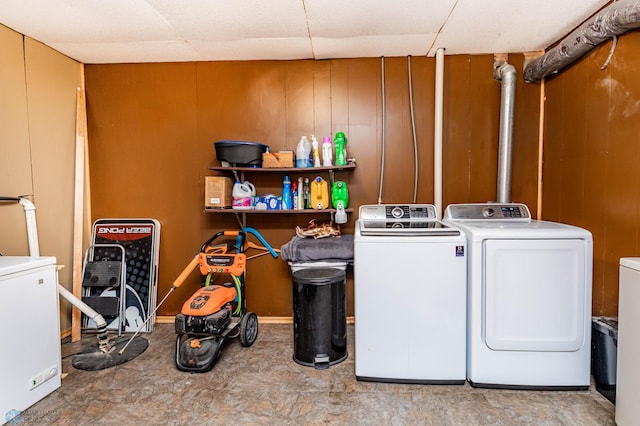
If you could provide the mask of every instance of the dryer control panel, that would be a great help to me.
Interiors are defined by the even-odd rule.
[[[510,221],[531,222],[531,217],[530,212],[526,205],[518,203],[479,203],[477,204],[453,204],[446,207],[444,217],[445,220],[457,220],[468,221],[472,220],[483,221],[495,220],[504,221]]]

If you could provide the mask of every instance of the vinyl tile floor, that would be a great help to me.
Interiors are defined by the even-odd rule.
[[[143,336],[149,341],[149,348],[135,359],[119,366],[99,371],[85,371],[76,369],[71,365],[72,355],[93,344],[96,338],[90,335],[75,343],[62,343],[64,377],[60,388],[22,413],[14,424],[27,425],[209,425],[228,424],[251,425],[586,425],[614,425],[614,406],[592,386],[586,391],[536,391],[481,389],[467,385],[436,385],[394,384],[357,381],[355,377],[353,326],[348,327],[348,358],[322,371],[293,362],[293,326],[285,324],[261,324],[257,340],[252,347],[242,347],[238,339],[228,340],[215,367],[208,373],[187,373],[177,370],[174,365],[174,350],[175,338],[173,324],[157,324],[153,332]]]

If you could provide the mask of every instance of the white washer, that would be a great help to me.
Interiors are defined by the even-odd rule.
[[[468,306],[467,379],[475,387],[560,389],[588,389],[590,381],[591,296],[592,290],[592,235],[586,230],[569,225],[545,221],[532,220],[528,208],[521,203],[497,204],[452,204],[446,208],[443,222],[463,230],[468,240]]]
[[[438,222],[434,205],[422,204],[406,205],[365,205],[360,207],[354,238],[355,353],[355,371],[357,380],[408,383],[439,383],[460,384],[465,382],[466,323],[466,240],[462,232]]]
[[[640,361],[640,258],[621,258],[619,269],[619,296],[618,319],[617,372],[615,406],[615,421],[618,426],[637,425],[640,414],[640,408],[638,404],[638,396],[640,392],[640,369],[637,365]]]

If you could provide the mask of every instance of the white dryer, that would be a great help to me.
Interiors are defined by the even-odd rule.
[[[467,380],[475,387],[559,389],[587,389],[590,383],[591,298],[592,292],[592,237],[589,231],[574,226],[546,221],[532,220],[526,205],[516,203],[498,204],[450,204],[445,211],[443,222],[463,230],[468,240],[468,329]]]
[[[435,206],[426,204],[405,205],[365,205],[360,207],[354,238],[355,364],[357,380],[405,383],[437,383],[464,384],[466,369],[466,239],[461,231],[442,224],[437,218]]]

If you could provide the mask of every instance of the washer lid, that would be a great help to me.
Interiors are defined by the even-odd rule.
[[[626,258],[621,258],[620,261],[620,265],[638,271],[640,271],[640,257],[628,257]]]

